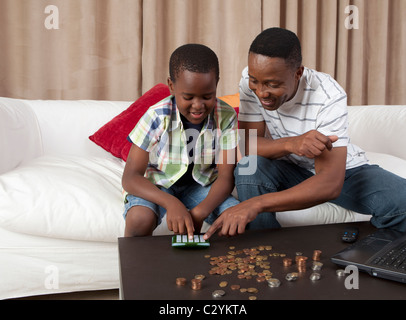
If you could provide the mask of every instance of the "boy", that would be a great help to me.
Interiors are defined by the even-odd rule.
[[[177,234],[187,233],[190,239],[195,232],[199,233],[204,220],[211,224],[226,209],[239,203],[231,194],[234,184],[233,174],[237,142],[237,118],[234,109],[216,98],[216,91],[219,78],[219,68],[217,56],[212,50],[205,46],[197,44],[190,44],[179,47],[172,53],[169,65],[170,76],[168,82],[171,95],[150,108],[137,124],[128,137],[132,144],[123,174],[122,183],[127,193],[124,216],[126,220],[125,236],[143,236],[151,234],[166,213],[168,229]]]

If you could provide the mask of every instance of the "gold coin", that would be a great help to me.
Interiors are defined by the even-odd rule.
[[[225,287],[229,284],[228,283],[227,281],[223,281],[219,283],[219,286],[221,287]]]
[[[249,300],[255,300],[258,298],[255,296],[249,296]]]

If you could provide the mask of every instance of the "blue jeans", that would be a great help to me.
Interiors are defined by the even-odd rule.
[[[191,209],[195,207],[206,198],[212,185],[203,187],[195,181],[193,183],[179,187],[175,185],[169,188],[160,187],[161,190],[176,197],[184,204],[186,208]],[[154,203],[135,196],[130,194],[127,194],[125,202],[125,210],[123,214],[125,220],[128,211],[131,207],[139,205],[150,208],[155,214],[157,218],[157,226],[161,223],[162,219],[166,213],[166,209]],[[230,207],[234,206],[240,202],[231,195],[216,208],[204,221],[211,225],[221,213]]]
[[[376,228],[390,228],[406,232],[406,180],[375,165],[364,165],[346,171],[344,184],[340,196],[330,202],[350,210],[363,214],[372,215],[371,222]],[[258,156],[247,156],[240,161],[235,170],[235,181],[239,199],[241,201],[264,194],[288,189],[313,176],[312,172],[283,160],[272,160]],[[276,219],[274,212],[261,213],[247,228],[253,229],[268,228],[278,228],[281,226]],[[257,170],[246,170],[250,167]]]

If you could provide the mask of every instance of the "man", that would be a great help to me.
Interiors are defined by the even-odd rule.
[[[244,232],[245,228],[280,228],[274,212],[303,209],[329,201],[348,209],[361,213],[372,215],[371,223],[379,228],[389,227],[406,232],[406,180],[374,165],[369,165],[364,151],[351,143],[348,136],[347,107],[347,95],[335,80],[328,75],[303,67],[300,42],[293,32],[279,28],[271,28],[262,32],[253,42],[249,50],[248,67],[243,70],[240,86],[240,102],[239,127],[245,140],[245,151],[250,153],[240,161],[235,171],[235,182],[241,203],[234,207],[225,211],[208,230],[204,237],[208,238],[218,229],[220,235],[233,235]],[[253,131],[257,141],[254,146],[248,144]]]

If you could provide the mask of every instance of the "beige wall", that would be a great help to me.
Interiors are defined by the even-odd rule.
[[[246,65],[248,48],[255,36],[264,29],[273,26],[280,26],[296,32],[301,40],[305,65],[333,75],[348,92],[350,105],[363,104],[406,104],[406,69],[404,55],[406,51],[406,0],[155,0],[0,0],[0,96],[34,99],[83,99],[134,100],[156,83],[165,82],[168,75],[168,60],[171,53],[178,46],[189,42],[202,43],[211,47],[219,56],[221,71],[218,95],[237,93],[242,68]]]

